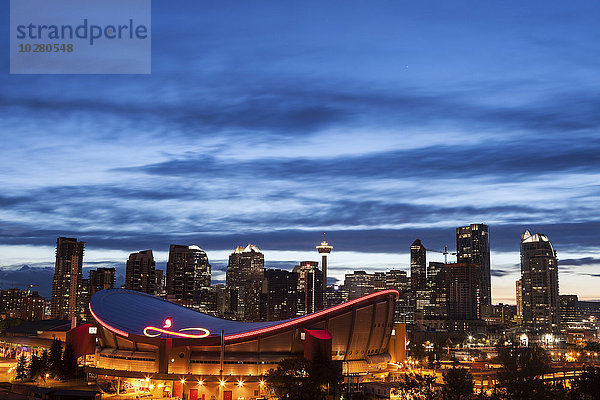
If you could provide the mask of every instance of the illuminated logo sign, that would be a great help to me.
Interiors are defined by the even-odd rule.
[[[91,327],[88,327],[88,334],[92,335],[96,335],[97,333],[97,327],[93,326],[89,326]]]
[[[163,328],[156,327],[150,326],[145,327],[143,331],[144,335],[148,337],[157,337],[163,334],[168,336],[172,336],[186,338],[202,338],[206,337],[210,335],[210,331],[208,329],[196,327],[192,328],[184,328],[177,331],[171,331],[170,329],[173,325],[173,321],[171,317],[168,317],[164,319]],[[186,333],[188,332],[196,332],[194,333]]]

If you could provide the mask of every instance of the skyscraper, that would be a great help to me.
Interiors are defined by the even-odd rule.
[[[469,224],[471,225],[456,228],[456,237],[457,263],[468,263],[481,265],[482,282],[481,293],[481,297],[482,305],[491,305],[492,301],[491,294],[490,254],[490,248],[489,227],[484,224]]]
[[[411,289],[415,295],[419,291],[426,290],[427,286],[426,273],[426,249],[420,239],[416,239],[410,246],[411,283]]]
[[[261,296],[261,319],[267,321],[281,320],[295,318],[297,314],[298,298],[297,294],[298,280],[298,273],[277,269],[265,269],[263,285],[263,290]]]
[[[523,306],[523,325],[533,333],[538,334],[559,332],[560,318],[559,290],[558,281],[558,263],[555,251],[546,235],[538,233],[532,235],[527,229],[521,236],[521,243],[520,247],[521,261],[522,298]]]
[[[516,287],[516,314],[517,324],[521,326],[523,319],[523,313],[522,282],[520,278],[519,280],[517,280],[515,285]]]
[[[444,275],[446,290],[447,318],[450,320],[459,320],[463,321],[480,319],[481,315],[481,264],[457,263],[444,264]]]
[[[348,300],[352,300],[374,292],[375,290],[374,274],[369,274],[365,271],[354,271],[353,273],[345,274],[344,287],[348,293]]]
[[[57,242],[55,268],[53,280],[51,304],[51,310],[52,318],[57,319],[69,319],[77,316],[79,309],[78,292],[82,283],[82,270],[84,251],[84,242],[78,242],[76,238],[58,237]]]
[[[318,269],[319,263],[314,261],[301,261],[299,265],[297,265],[293,268],[293,272],[298,274],[297,295],[298,300],[297,315],[303,315],[308,314],[322,309],[324,304],[323,281],[322,271]]]
[[[199,247],[195,245],[180,245],[170,244],[169,257],[166,268],[167,282],[167,298],[188,307],[192,307],[196,304],[200,302],[199,296],[202,289],[210,288],[211,284],[211,267],[206,253]],[[152,276],[151,282],[155,283],[155,276]]]
[[[426,249],[420,239],[416,239],[410,246],[411,277],[411,288],[413,299],[413,303],[415,310],[424,310],[425,307],[429,305],[429,300],[427,296],[426,253]],[[415,313],[415,319],[422,319],[424,316],[422,312]]]
[[[134,253],[131,253],[126,264],[126,268],[125,289],[134,290],[153,295],[156,294],[156,277],[155,262],[152,250],[146,250]]]
[[[104,289],[110,289],[114,288],[115,278],[115,268],[97,268],[97,269],[89,271],[89,275],[90,293],[92,295],[97,292]]]
[[[78,295],[80,305],[79,306],[78,317],[84,320],[91,321],[93,318],[89,309],[89,302],[92,296],[97,292],[101,290],[114,288],[115,276],[115,268],[98,268],[89,271],[89,278],[82,279]]]
[[[575,325],[583,320],[582,319],[579,310],[578,303],[579,303],[577,295],[559,295],[560,307],[560,313],[562,328],[563,330],[567,329],[571,325]]]
[[[245,247],[239,245],[229,257],[229,261],[227,269],[226,282],[230,302],[229,306],[231,314],[235,319],[247,321],[256,321],[260,320],[260,295],[262,291],[262,284],[264,277],[264,255],[257,246],[249,244]]]
[[[427,304],[424,308],[425,310],[424,315],[425,319],[445,319],[447,314],[446,292],[445,279],[445,267],[447,264],[440,262],[429,262],[427,272]]]

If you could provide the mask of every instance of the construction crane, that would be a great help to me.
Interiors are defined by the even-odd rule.
[[[448,246],[446,245],[445,244],[443,252],[442,250],[434,249],[426,249],[426,251],[435,252],[440,253],[444,255],[444,263],[446,264],[448,263],[447,258],[448,254],[452,255],[456,255],[458,253],[454,252],[448,252]]]

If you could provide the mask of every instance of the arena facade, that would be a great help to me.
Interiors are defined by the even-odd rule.
[[[135,391],[147,392],[154,397],[180,397],[205,400],[256,399],[265,395],[264,374],[283,359],[296,356],[310,357],[315,351],[325,351],[334,360],[342,362],[342,374],[356,376],[385,368],[390,360],[403,356],[394,354],[404,350],[404,329],[394,329],[394,310],[398,292],[394,290],[381,291],[308,315],[285,321],[248,323],[219,319],[143,293],[120,289],[110,289],[97,292],[90,301],[90,310],[98,326],[96,351],[92,361],[86,368],[88,379],[96,380],[103,389],[112,388],[120,393]],[[394,336],[394,331],[402,332],[402,338]]]

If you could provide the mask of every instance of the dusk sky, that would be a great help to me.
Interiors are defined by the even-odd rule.
[[[5,289],[16,283],[40,282],[40,292],[48,297],[57,236],[72,236],[86,242],[84,267],[117,266],[122,284],[125,260],[130,252],[153,248],[160,268],[164,268],[169,244],[197,244],[207,252],[213,268],[213,280],[223,280],[227,255],[238,245],[256,244],[263,250],[268,266],[290,268],[299,260],[318,260],[315,248],[325,232],[334,249],[330,259],[330,275],[341,280],[351,270],[409,269],[409,245],[419,237],[428,249],[455,248],[454,228],[471,223],[488,223],[491,233],[493,302],[515,303],[514,281],[520,277],[519,240],[524,229],[547,234],[558,254],[560,294],[578,294],[581,299],[600,299],[600,4],[590,1],[470,1],[466,2],[318,1],[287,2],[273,1],[155,1],[152,5],[152,75],[9,75],[8,1],[1,2],[2,23],[0,93],[0,288]],[[442,261],[444,256],[431,251],[427,261]]]

